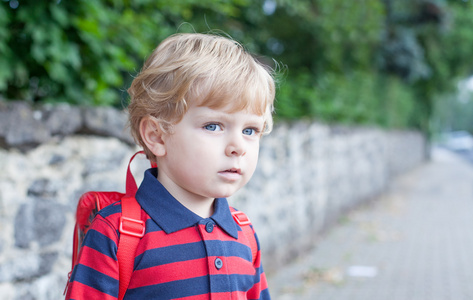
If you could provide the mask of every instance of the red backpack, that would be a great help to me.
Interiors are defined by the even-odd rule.
[[[66,294],[72,272],[78,261],[78,256],[85,236],[96,214],[103,208],[111,204],[121,200],[122,210],[119,227],[120,237],[117,253],[117,257],[119,266],[119,300],[123,299],[131,278],[133,272],[134,262],[134,255],[139,242],[145,233],[145,223],[141,218],[141,207],[135,198],[138,187],[130,169],[131,161],[139,154],[145,154],[142,150],[132,156],[128,165],[126,179],[126,193],[114,192],[102,192],[92,191],[84,193],[80,198],[77,206],[76,215],[76,221],[73,240],[72,266],[68,276],[69,277],[64,294]],[[257,243],[251,227],[249,218],[243,212],[232,209],[232,215],[235,221],[239,224],[250,243],[253,263],[255,262],[257,251]],[[151,167],[157,167],[153,163]]]

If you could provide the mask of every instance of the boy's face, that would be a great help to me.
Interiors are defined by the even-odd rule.
[[[178,200],[193,201],[207,200],[222,197],[229,197],[246,184],[253,174],[257,164],[260,137],[264,127],[264,118],[251,112],[241,111],[234,113],[191,105],[181,121],[173,126],[170,134],[164,134],[162,138],[166,152],[164,156],[158,157],[158,179]]]

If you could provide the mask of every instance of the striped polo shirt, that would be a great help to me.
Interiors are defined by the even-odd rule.
[[[135,256],[134,269],[130,283],[124,299],[186,299],[190,300],[211,299],[270,299],[266,280],[261,263],[259,242],[255,262],[252,261],[251,244],[239,225],[233,219],[227,200],[223,198],[215,199],[213,215],[209,218],[203,218],[190,211],[174,198],[156,179],[156,169],[146,170],[144,179],[136,195],[137,200],[142,208],[142,220],[146,220],[146,233],[139,243]],[[66,299],[117,299],[119,290],[117,252],[119,237],[118,225],[121,214],[121,206],[119,202],[103,209],[98,213],[85,238],[79,256],[79,262],[72,273]]]

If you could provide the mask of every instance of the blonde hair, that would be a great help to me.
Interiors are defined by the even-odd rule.
[[[230,39],[216,35],[195,33],[193,34],[176,34],[165,39],[153,52],[144,64],[141,71],[133,81],[128,91],[130,96],[129,115],[129,122],[132,134],[136,142],[143,147],[149,159],[155,160],[154,156],[142,140],[139,129],[141,120],[147,116],[152,116],[159,120],[162,130],[166,131],[179,122],[187,111],[188,106],[191,101],[213,109],[226,109],[230,112],[247,110],[258,115],[263,115],[265,119],[265,133],[269,133],[272,129],[272,115],[275,92],[275,84],[269,68],[261,64],[238,43]]]

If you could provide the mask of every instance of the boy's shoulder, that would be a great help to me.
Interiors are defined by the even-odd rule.
[[[248,225],[252,226],[252,224],[248,216],[242,211],[234,207],[230,206],[229,207],[230,211],[233,218],[236,223],[241,226]]]
[[[119,230],[118,229],[120,225],[120,219],[122,215],[122,211],[121,200],[118,201],[113,203],[112,203],[98,211],[94,219],[94,223],[99,222],[104,224],[104,223],[108,224],[108,226],[113,228],[115,232]],[[93,224],[96,225],[92,227],[100,226],[98,227],[102,226],[98,224]]]
[[[119,218],[122,212],[121,201],[121,200],[118,201],[113,203],[105,207],[96,213],[99,215],[104,218],[107,219],[115,217]]]

